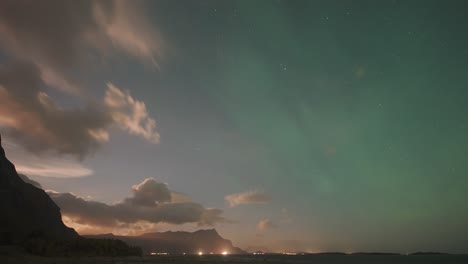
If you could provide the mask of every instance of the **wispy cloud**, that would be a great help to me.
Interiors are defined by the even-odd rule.
[[[249,191],[245,192],[232,194],[225,196],[225,199],[229,204],[232,207],[245,204],[264,204],[270,202],[271,199],[270,196],[263,192],[257,191]]]
[[[69,161],[63,160],[47,160],[46,163],[40,162],[33,164],[22,165],[21,163],[16,165],[16,168],[18,172],[33,176],[50,177],[62,178],[85,177],[93,174],[93,170],[87,168],[75,163]]]
[[[97,25],[103,36],[100,40],[111,45],[120,50],[143,60],[149,61],[159,68],[158,60],[161,56],[161,38],[158,34],[149,24],[146,20],[141,7],[136,4],[137,3],[121,0],[116,0],[113,4],[112,12],[110,12],[106,6],[99,3],[95,2],[93,8],[93,14]]]
[[[69,157],[63,156],[58,157],[49,155],[36,155],[29,152],[19,145],[14,143],[12,140],[7,137],[3,137],[2,144],[8,154],[8,158],[15,164],[16,170],[20,173],[32,176],[63,178],[67,178],[84,177],[92,175],[94,171],[84,165]]]
[[[125,53],[144,62],[156,63],[161,56],[161,38],[152,25],[147,21],[143,6],[135,1],[94,1],[88,0],[72,1],[49,0],[44,2],[17,0],[6,0],[0,2],[0,43],[3,48],[19,60],[27,61],[36,65],[41,71],[44,82],[50,84],[56,88],[74,94],[82,93],[79,83],[70,72],[87,63],[95,56],[101,56],[108,57],[114,54]]]
[[[81,235],[92,234],[104,234],[111,233],[115,235],[122,235],[129,236],[136,235],[140,235],[143,233],[152,232],[156,231],[163,225],[159,223],[157,224],[144,221],[138,221],[134,223],[121,223],[117,225],[111,226],[99,226],[91,224],[77,222],[75,218],[73,218],[63,215],[62,219],[65,225],[72,227]]]
[[[161,56],[161,39],[158,33],[148,22],[144,13],[144,7],[134,1],[68,1],[52,0],[44,2],[16,0],[0,1],[0,47],[9,60],[0,65],[0,125],[7,129],[7,133],[35,153],[52,150],[60,154],[71,154],[82,158],[97,149],[101,143],[110,140],[109,132],[112,127],[118,127],[133,135],[140,136],[153,143],[159,143],[159,134],[156,130],[156,121],[150,117],[145,104],[133,98],[128,91],[123,91],[111,83],[107,84],[104,100],[100,100],[91,95],[83,82],[76,78],[76,73],[88,68],[94,61],[109,58],[115,55],[126,54],[140,62],[154,64],[159,67],[158,61]],[[81,101],[81,106],[74,109],[63,109],[46,91],[45,87],[53,87]]]

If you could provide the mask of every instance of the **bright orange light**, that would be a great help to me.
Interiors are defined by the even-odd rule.
[[[227,251],[223,251],[222,254],[223,255],[228,255],[228,252]]]
[[[198,254],[198,255],[202,256],[200,255],[203,255],[203,252],[199,251]]]

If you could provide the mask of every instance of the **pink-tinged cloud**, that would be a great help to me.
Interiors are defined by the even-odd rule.
[[[124,92],[111,83],[107,83],[108,88],[104,99],[104,103],[107,107],[114,122],[131,134],[137,135],[142,137],[153,143],[159,143],[160,139],[160,135],[156,130],[156,123],[154,119],[150,117],[147,111],[145,103],[134,99],[129,92]]]
[[[36,155],[26,151],[21,145],[15,144],[9,137],[3,137],[3,141],[2,143],[5,149],[9,154],[9,158],[15,165],[17,172],[32,176],[63,178],[68,178],[85,177],[93,174],[95,172],[77,161],[77,160],[70,157],[62,156],[58,157],[54,155]]]
[[[147,22],[142,10],[142,7],[131,1],[115,0],[113,4],[112,12],[109,12],[108,7],[97,2],[94,3],[93,10],[93,15],[102,37],[100,41],[106,42],[111,45],[116,49],[124,52],[140,59],[149,61],[159,68],[157,61],[161,56],[161,38],[155,30]],[[99,40],[98,36],[96,40]]]
[[[51,151],[61,154],[71,154],[81,158],[96,150],[102,142],[109,141],[111,129],[115,127],[144,138],[153,143],[159,143],[159,134],[156,130],[156,121],[149,116],[144,103],[133,98],[129,92],[124,92],[115,86],[109,83],[105,97],[101,103],[97,102],[91,103],[82,108],[70,109],[65,109],[61,107],[41,89],[43,83],[39,75],[39,69],[32,64],[26,63],[19,63],[0,67],[0,126],[5,128],[8,135],[21,143],[29,150],[37,153]]]
[[[264,204],[269,203],[271,199],[270,196],[263,192],[257,191],[249,191],[247,192],[237,193],[225,196],[225,200],[228,202],[229,206],[233,207],[246,204]]]
[[[68,219],[68,221],[82,226],[93,226],[97,228],[116,228],[127,225],[131,225],[145,223],[159,224],[160,223],[166,223],[179,225],[189,223],[200,225],[212,225],[227,221],[222,215],[223,211],[219,209],[207,208],[198,203],[189,201],[182,202],[172,201],[172,194],[167,185],[159,182],[150,178],[137,185],[133,186],[132,190],[133,194],[117,204],[108,204],[100,202],[88,200],[70,193],[61,193],[48,191],[48,194],[61,209],[62,215]]]

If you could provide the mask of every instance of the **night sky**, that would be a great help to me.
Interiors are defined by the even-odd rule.
[[[55,191],[68,223],[82,233],[105,233],[136,234],[155,231],[213,228],[240,248],[306,251],[394,251],[403,253],[415,251],[468,252],[468,33],[468,1],[349,1],[214,1],[156,1],[104,2],[45,1],[36,8],[12,0],[0,4],[0,116],[0,127],[8,157],[16,164],[19,171],[41,184],[44,189]],[[68,210],[60,195],[70,193],[76,198],[103,203],[110,207],[127,199],[139,199],[139,189],[150,180],[154,193],[144,197],[160,205],[187,202],[204,211],[198,219],[179,218],[138,219],[130,223],[109,224],[103,215],[88,216],[89,212]],[[173,193],[171,202],[166,202],[161,190],[169,188]]]

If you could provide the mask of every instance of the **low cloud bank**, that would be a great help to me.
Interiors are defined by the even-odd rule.
[[[222,215],[223,211],[219,209],[207,208],[198,203],[189,201],[175,201],[171,198],[173,193],[166,184],[158,182],[155,179],[149,178],[132,188],[133,196],[125,198],[122,202],[114,204],[108,204],[96,201],[91,201],[75,195],[71,193],[60,193],[48,190],[48,194],[61,209],[62,214],[68,219],[80,225],[99,226],[105,228],[117,227],[130,224],[137,224],[143,222],[156,224],[161,223],[180,225],[179,224],[193,223],[201,226],[206,225],[213,225],[227,221]]]

